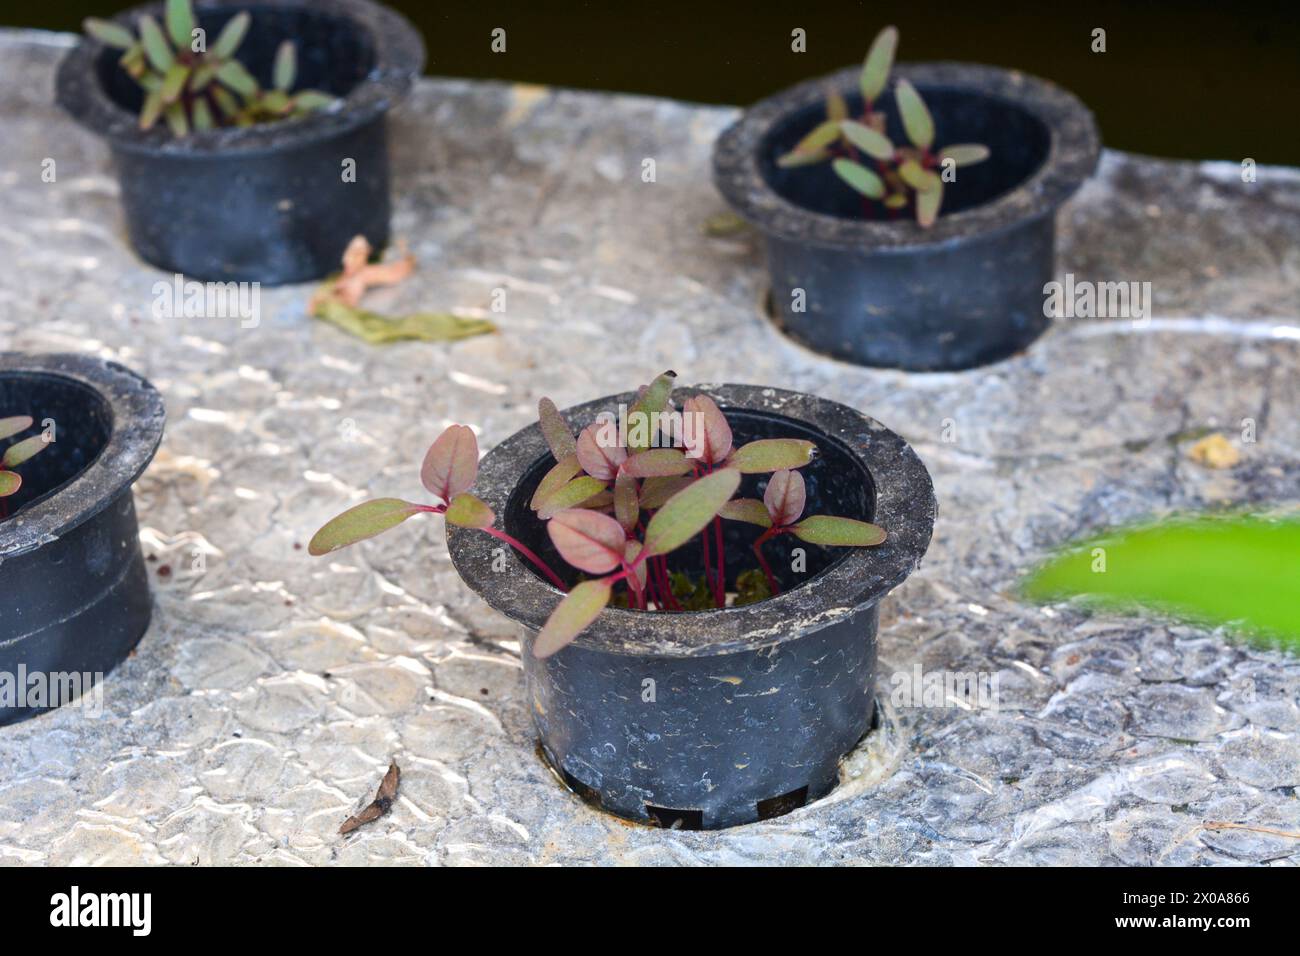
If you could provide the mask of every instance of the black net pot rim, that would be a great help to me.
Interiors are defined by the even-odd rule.
[[[874,521],[888,531],[887,541],[874,548],[846,548],[829,566],[802,584],[768,599],[740,607],[667,614],[609,607],[570,645],[606,653],[670,658],[720,655],[783,644],[874,604],[916,570],[930,542],[937,509],[932,482],[924,465],[906,440],[875,420],[846,405],[812,395],[770,387],[739,384],[704,384],[674,389],[674,400],[705,393],[724,410],[760,412],[791,420],[820,433],[857,459],[867,470],[876,488]],[[534,572],[511,548],[505,548],[505,570],[492,570],[502,543],[484,533],[446,525],[450,559],[463,580],[489,605],[531,631],[539,630],[564,595]],[[539,461],[551,455],[536,422],[500,443],[482,458],[474,491],[501,519],[520,480]],[[565,409],[562,414],[575,432],[593,421],[597,414],[633,400],[632,392],[609,396]]]
[[[856,91],[861,67],[854,66],[798,84],[751,106],[719,136],[714,148],[713,171],[716,187],[741,217],[771,236],[811,246],[896,252],[953,245],[969,238],[990,236],[1052,214],[1095,171],[1101,147],[1095,120],[1085,105],[1070,92],[1046,80],[1022,72],[978,64],[951,62],[925,62],[896,64],[886,96],[892,96],[893,80],[905,77],[925,95],[927,89],[968,90],[1022,109],[1041,122],[1051,135],[1046,160],[1025,181],[992,201],[939,217],[932,227],[924,229],[908,218],[889,221],[844,218],[810,210],[778,194],[763,175],[761,149],[774,125],[793,113],[824,103],[828,88],[851,94]]]
[[[106,402],[111,418],[109,437],[97,457],[70,481],[0,522],[0,568],[5,560],[32,552],[96,517],[137,480],[152,459],[161,441],[166,414],[161,394],[143,377],[116,362],[82,354],[0,352],[0,376],[27,376],[68,379],[93,392]]]
[[[79,123],[111,142],[116,150],[199,159],[228,154],[249,155],[279,151],[315,141],[331,140],[364,126],[396,106],[407,94],[425,63],[425,48],[419,32],[400,14],[370,0],[196,0],[193,7],[200,24],[206,11],[302,8],[316,14],[345,18],[366,36],[374,52],[374,67],[342,99],[341,104],[300,119],[190,133],[182,138],[173,137],[163,122],[141,131],[137,116],[113,100],[101,84],[95,65],[107,48],[97,40],[83,35],[58,66],[55,96],[62,107]],[[165,3],[157,2],[125,10],[109,19],[132,29],[144,15],[152,15],[161,22]]]

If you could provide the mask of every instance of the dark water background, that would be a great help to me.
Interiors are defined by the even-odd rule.
[[[1046,0],[993,3],[922,2],[896,3],[841,2],[657,0],[602,2],[389,0],[422,30],[429,50],[428,73],[462,77],[499,78],[593,89],[630,91],[712,103],[745,104],[798,81],[860,60],[875,31],[888,22],[901,28],[901,58],[970,60],[1021,69],[1056,81],[1079,95],[1096,113],[1108,146],[1154,155],[1300,165],[1300,0],[1192,1],[1177,4],[1111,0],[1070,4]],[[130,4],[66,0],[0,1],[0,24],[63,30],[76,29],[85,14],[106,15]],[[507,29],[507,53],[490,52],[490,33],[495,26]],[[808,33],[807,53],[791,52],[791,30],[799,26]],[[1091,53],[1092,30],[1106,29],[1107,53]]]

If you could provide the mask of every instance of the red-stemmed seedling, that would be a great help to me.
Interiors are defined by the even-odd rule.
[[[452,425],[430,446],[421,471],[422,482],[439,501],[431,506],[388,498],[365,502],[331,520],[310,540],[309,554],[322,555],[390,529],[417,513],[441,514],[452,524],[485,532],[510,545],[565,594],[532,645],[535,656],[548,657],[575,639],[610,602],[618,585],[625,587],[627,606],[640,611],[684,611],[668,568],[667,555],[700,536],[707,605],[720,609],[728,604],[722,519],[748,521],[765,527],[753,549],[772,595],[778,592],[776,577],[762,552],[762,543],[784,532],[824,546],[873,546],[885,541],[886,533],[875,524],[827,515],[802,518],[806,496],[802,477],[795,470],[813,461],[816,446],[804,439],[760,439],[735,448],[731,428],[717,404],[705,394],[688,397],[679,412],[671,402],[675,373],[668,371],[640,390],[618,424],[607,420],[588,425],[575,437],[549,398],[539,402],[539,426],[555,462],[539,482],[530,503],[563,561],[588,577],[571,587],[531,549],[494,525],[495,515],[487,504],[470,493],[479,468],[475,434],[464,425]],[[772,474],[764,500],[732,498],[745,474]],[[674,434],[675,423],[690,423]]]
[[[777,161],[781,167],[803,166],[829,160],[837,177],[862,196],[865,214],[871,216],[871,201],[879,202],[891,217],[912,203],[917,224],[926,229],[935,223],[942,203],[944,177],[938,170],[975,164],[989,158],[990,150],[982,144],[964,144],[935,148],[935,124],[920,94],[907,79],[898,79],[894,86],[895,99],[905,133],[911,145],[897,146],[886,136],[886,115],[876,107],[887,85],[898,42],[898,29],[889,25],[878,34],[868,52],[858,81],[864,107],[859,117],[853,118],[845,100],[836,90],[827,93],[826,118]]]

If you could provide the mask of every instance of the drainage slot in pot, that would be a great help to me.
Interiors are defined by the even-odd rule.
[[[646,803],[645,808],[648,815],[653,823],[663,828],[685,830],[704,830],[703,817],[703,811],[696,809],[680,809],[657,807]]]
[[[806,804],[808,795],[808,786],[806,785],[790,792],[756,802],[756,809],[759,820],[765,820],[781,816],[800,808]]]

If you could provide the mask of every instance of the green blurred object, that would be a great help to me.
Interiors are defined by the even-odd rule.
[[[331,323],[372,344],[385,344],[403,340],[452,341],[495,332],[496,326],[488,320],[461,317],[448,313],[417,313],[392,318],[334,300],[327,299],[316,306],[313,314],[318,318]]]
[[[1039,566],[1022,584],[1022,593],[1030,600],[1043,603],[1080,596],[1093,606],[1118,609],[1149,608],[1197,623],[1228,626],[1253,637],[1280,638],[1291,650],[1300,650],[1300,518],[1271,519],[1239,516],[1180,518],[1114,531],[1074,546]]]

